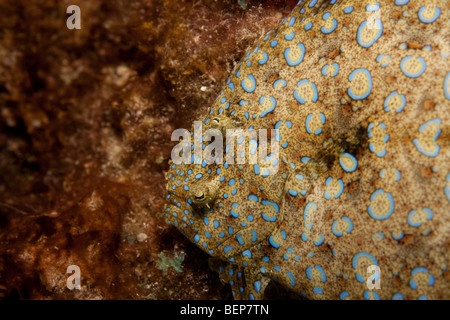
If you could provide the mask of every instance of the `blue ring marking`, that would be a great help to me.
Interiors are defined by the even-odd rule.
[[[273,47],[276,47],[278,43],[278,41],[276,40],[272,40],[270,44],[272,48]]]
[[[387,55],[379,54],[376,59],[376,61],[380,63],[382,58],[386,56],[386,58],[387,56],[389,60],[391,60],[391,56],[389,55]],[[386,67],[390,64],[388,63],[381,63],[382,68],[383,67]]]
[[[252,258],[252,254],[250,250],[245,250],[247,251],[242,252],[242,256],[244,257],[246,256],[251,259]]]
[[[304,233],[302,233],[301,237],[303,241],[305,241],[306,242],[308,238],[306,234]],[[311,225],[312,227],[312,224]]]
[[[258,60],[258,62],[260,65],[264,65],[268,60],[269,56],[268,56],[267,52],[263,52],[262,55],[263,53],[264,58],[260,60]]]
[[[260,201],[259,200],[259,198],[255,195],[252,194],[248,196],[248,200],[252,200],[256,202]]]
[[[294,190],[290,189],[288,191],[291,196],[297,196],[298,194],[298,192]]]
[[[418,273],[420,272],[427,273],[429,276],[428,286],[432,286],[435,284],[435,280],[433,275],[429,273],[428,269],[423,267],[416,267],[416,268],[412,270],[411,275],[414,276]],[[416,290],[418,287],[417,283],[412,279],[411,279],[409,283],[412,289]]]
[[[257,164],[255,164],[254,167],[254,171],[255,175],[259,175],[260,173],[259,165]]]
[[[371,138],[373,137],[372,130],[372,129],[375,125],[374,123],[370,123],[368,127],[368,137]],[[386,149],[385,149],[375,154],[379,157],[383,157],[385,156],[387,152]],[[370,141],[369,146],[370,151],[374,153],[375,151],[374,145],[373,145]],[[385,136],[382,142],[385,143],[389,140],[390,136],[387,134],[385,134]],[[379,123],[379,126],[384,130],[386,130],[386,125],[383,123]]]
[[[353,223],[350,218],[346,217],[348,216],[343,216],[342,219],[343,220],[348,222],[349,224],[349,226],[347,230],[347,233],[351,233],[353,229]]]
[[[274,207],[277,214],[278,212],[279,214],[279,208],[278,204],[277,204],[274,202],[272,202],[268,200],[263,200],[262,203],[264,205],[270,205]]]
[[[370,94],[372,90],[373,83],[372,82],[372,77],[370,73],[367,69],[361,68],[357,68],[359,69],[356,69],[351,73],[349,77],[349,81],[353,81],[353,79],[356,73],[359,72],[364,72],[366,75],[369,82],[369,90],[364,94],[360,96],[358,96],[354,95],[350,87],[348,90],[348,93],[352,99],[357,100],[361,100],[367,98]]]
[[[318,98],[318,92],[315,83],[311,82],[307,79],[302,79],[304,80],[299,81],[297,85],[298,86],[302,85],[306,83],[310,83],[312,88],[314,92],[314,95],[312,99],[312,102],[317,102]],[[296,89],[294,92],[294,96],[299,103],[304,104],[306,103],[306,100],[299,96],[298,92]]]
[[[420,222],[414,223],[412,220],[413,215],[418,211],[415,210],[413,210],[409,212],[407,220],[409,225],[413,227],[420,227],[422,224],[422,222]],[[431,220],[433,216],[433,212],[431,209],[427,208],[423,208],[424,211],[428,214],[426,220]]]
[[[205,236],[209,239],[211,239],[211,234],[207,231],[205,231]]]
[[[423,18],[423,11],[426,10],[426,6],[422,6],[419,10],[418,15],[420,20],[424,23],[432,23],[436,21],[439,17],[441,13],[441,9],[439,7],[435,7],[435,14],[432,18],[428,19],[427,20],[424,16]]]
[[[410,55],[403,58],[400,63],[400,67],[402,71],[407,77],[414,78],[420,77],[425,71],[426,69],[426,62],[424,58],[422,57],[418,57],[417,60],[419,60],[422,64],[422,68],[419,72],[415,73],[411,73],[406,70],[405,71],[404,64],[405,62],[414,58]]]
[[[251,241],[254,242],[258,241],[257,240],[257,232],[254,230],[251,231],[252,237]]]
[[[398,92],[399,91],[393,91],[393,92],[389,94],[387,98],[385,100],[384,104],[384,108],[386,112],[390,111],[389,107],[388,106],[389,100],[394,96],[399,95]],[[404,108],[406,104],[406,99],[404,95],[402,94],[400,97],[402,101],[402,105],[396,110],[397,113],[401,112]]]
[[[358,163],[357,159],[352,155],[348,153],[343,153],[339,156],[341,156],[339,160],[341,166],[343,170],[350,173],[355,171],[357,169]],[[344,166],[344,164],[342,160],[341,159],[342,156],[346,156],[351,158],[353,161],[353,166],[349,168]]]
[[[391,235],[394,240],[398,241],[402,239],[403,239],[404,235],[403,231],[402,230],[399,236],[396,236],[393,232]]]
[[[338,222],[339,221],[335,220],[332,225],[332,230],[333,234],[339,237],[340,237],[344,234],[341,232],[336,231],[336,227],[338,223]]]
[[[308,266],[306,270],[306,274],[308,279],[311,280],[312,280],[311,272],[312,268],[311,266]]]
[[[323,296],[324,292],[323,289],[319,287],[315,287],[314,286],[313,291],[315,295],[322,294]]]
[[[251,80],[253,85],[249,88],[247,88],[245,84],[245,80],[242,80],[241,83],[242,88],[247,92],[250,93],[254,92],[256,88],[257,83],[256,80],[252,74],[250,74],[246,77]]]
[[[450,182],[449,184],[450,180],[450,172],[447,176],[446,181],[447,179],[447,185],[444,189],[444,190],[449,202],[450,202]]]
[[[239,214],[233,211],[233,209],[230,210],[230,215],[234,217],[234,218],[238,218],[239,216]],[[237,203],[233,203],[232,206],[232,208],[238,207],[240,205]]]
[[[274,82],[273,87],[275,89],[278,83],[282,83],[282,86],[283,88],[286,87],[287,83],[286,80],[282,79],[278,79]]]
[[[339,198],[342,194],[344,189],[344,185],[342,180],[340,179],[338,179],[338,183],[340,187],[339,191],[334,197],[335,199]],[[327,200],[331,199],[331,195],[325,189],[324,196]],[[328,177],[325,183],[327,187],[331,182],[333,179],[332,177]]]
[[[410,0],[395,0],[395,4],[401,6],[399,5],[404,5],[408,3],[409,3]]]
[[[357,262],[360,257],[363,256],[367,257],[372,261],[373,265],[374,265],[378,266],[378,262],[377,259],[368,253],[366,252],[359,252],[353,257],[352,261],[352,265],[353,269],[356,269],[357,267]],[[358,273],[357,272],[356,277],[357,281],[361,283],[364,283],[366,280]]]
[[[203,220],[204,220],[204,223],[207,227],[209,224],[209,219],[205,216]]]
[[[352,12],[353,12],[354,9],[353,6],[349,6],[348,8],[347,6],[344,10],[345,13],[348,14]]]
[[[313,241],[313,243],[317,246],[319,246],[323,244],[324,240],[324,236],[321,234],[318,235],[322,238],[318,241]]]
[[[308,22],[304,27],[304,29],[308,31],[309,30],[311,29],[313,25],[312,22]]]
[[[335,77],[339,72],[340,67],[339,64],[334,62],[333,64],[332,62],[332,66],[336,67],[335,68],[335,70],[333,74],[330,75],[333,77]],[[327,64],[321,69],[322,75],[327,76],[328,74],[326,70],[328,69],[329,65],[330,64]]]
[[[288,48],[285,49],[284,54],[285,59],[289,66],[296,66],[300,64],[303,61],[306,50],[305,46],[301,43],[298,43],[298,46],[302,52],[300,58],[296,61],[291,61],[288,55],[289,51],[292,49],[288,47]]]
[[[374,291],[370,291],[366,290],[363,295],[366,300],[370,300],[370,292],[374,292],[373,293],[375,300],[380,300],[380,297],[378,293]]]
[[[428,152],[423,149],[420,144],[418,138],[416,138],[412,140],[418,151],[425,155],[429,157],[435,157],[439,154],[440,148],[440,147],[437,143],[435,152]],[[433,119],[426,122],[420,126],[419,131],[421,133],[425,130],[428,125],[434,122],[437,122],[440,126],[441,124],[441,119],[437,118]],[[435,142],[439,136],[441,132],[441,129],[439,129],[436,134],[436,135],[433,139],[434,143]]]
[[[286,273],[287,275],[290,279],[290,284],[291,286],[295,286],[295,278],[293,274],[289,271]]]
[[[296,17],[292,16],[289,22],[288,27],[292,27],[295,23],[296,19]]]
[[[368,211],[370,216],[375,219],[378,220],[385,220],[389,218],[392,214],[394,211],[395,206],[393,196],[392,197],[391,193],[386,193],[383,189],[379,189],[372,193],[372,194],[370,198],[371,201],[373,201],[375,197],[379,194],[386,194],[390,202],[390,206],[391,205],[389,210],[384,216],[380,217],[376,216],[373,212],[371,206],[368,207]]]
[[[295,36],[295,32],[293,30],[290,34],[286,34],[284,37],[285,39],[289,41],[293,40]]]
[[[270,236],[269,241],[269,242],[273,247],[277,249],[278,248],[280,247],[280,244],[276,243],[273,238],[273,236]]]
[[[200,239],[200,237],[197,233],[193,238],[194,242],[198,242]]]
[[[347,230],[346,231],[347,233],[351,233],[353,229],[353,223],[350,218],[346,217],[348,216],[344,216],[343,215],[342,220],[348,222],[349,226]],[[336,225],[337,227],[338,222],[336,219],[333,223],[332,227],[332,231],[336,236],[340,237],[344,234],[343,233],[336,230]]]
[[[260,114],[261,119],[262,118],[265,117],[268,113],[273,112],[276,107],[276,101],[274,97],[270,96],[269,98],[272,102],[272,107],[271,107]],[[266,97],[264,96],[262,96],[259,101],[260,104],[262,104]]]
[[[310,223],[309,225],[306,223],[307,219],[307,214],[309,207],[313,206],[315,209],[316,210],[318,209],[317,205],[313,202],[309,202],[305,207],[304,211],[303,216],[305,223],[305,227],[306,227],[310,230],[312,229],[312,225],[314,224]]]
[[[317,2],[317,0],[312,0],[309,5],[310,8],[314,7]]]
[[[338,23],[336,19],[333,19],[333,25],[330,29],[326,29],[325,26],[322,26],[321,28],[321,32],[324,34],[329,34],[333,32],[337,27]],[[328,19],[327,17],[325,20]]]
[[[309,114],[306,119],[306,129],[309,134],[313,133],[311,129],[309,127],[309,123],[313,116],[313,114]],[[325,115],[322,113],[320,113],[319,116],[321,120],[322,125],[324,125],[326,120]],[[318,134],[322,133],[322,128],[318,128],[314,133],[316,135],[320,135]]]
[[[259,281],[255,281],[254,284],[254,288],[257,293],[259,293],[261,289],[261,282]]]
[[[356,36],[357,42],[358,40],[359,45],[365,48],[369,48],[370,47],[380,38],[383,33],[383,21],[382,23],[381,19],[375,19],[375,23],[377,26],[379,31],[377,35],[375,36],[371,42],[367,43],[363,43],[361,38],[361,34],[362,30],[366,27],[367,23],[368,23],[367,20],[362,22],[359,27],[358,30],[358,35]]]
[[[235,237],[240,245],[243,245],[244,243],[243,238],[242,240],[242,236],[241,234],[237,234]]]
[[[320,265],[315,265],[315,269],[317,269],[322,275],[322,282],[324,282],[324,284],[327,280],[327,279],[326,275],[324,271]]]
[[[343,291],[339,296],[341,300],[345,300],[345,298],[350,296],[349,292],[347,291]]]
[[[196,175],[195,178],[196,179],[200,179],[203,175],[200,173]]]
[[[271,222],[273,222],[277,220],[277,216],[276,215],[271,218],[269,218],[265,212],[262,212],[262,216],[264,220]]]
[[[449,89],[450,85],[450,72],[448,72],[445,78],[444,83],[444,90],[446,99],[450,100],[450,93]]]
[[[361,33],[364,28],[368,23],[368,21],[363,21],[359,27],[358,30],[357,37],[357,41],[362,47],[367,48],[371,47],[381,36],[383,32],[383,24],[381,20],[379,18],[374,21],[378,28],[376,28],[380,31],[378,33],[370,43],[363,43],[361,37]]]
[[[397,293],[392,296],[392,300],[404,300],[404,297],[401,293]]]
[[[371,5],[371,4],[366,5],[366,11],[371,12],[378,11],[380,8],[380,4],[378,1],[375,5]]]
[[[235,184],[235,180],[234,179],[230,179],[228,184],[231,186]]]
[[[216,229],[218,228],[220,224],[218,220],[214,220],[213,222],[215,230]]]

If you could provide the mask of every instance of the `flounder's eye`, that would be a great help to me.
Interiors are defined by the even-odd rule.
[[[195,204],[201,207],[204,207],[209,208],[210,206],[215,200],[217,193],[216,189],[206,182],[203,182],[199,185],[195,185],[191,187],[191,192],[190,190],[189,196]]]
[[[205,198],[205,196],[203,192],[202,193],[194,196],[195,200],[204,200]]]
[[[218,118],[214,118],[213,121],[217,123],[220,123],[220,120]]]

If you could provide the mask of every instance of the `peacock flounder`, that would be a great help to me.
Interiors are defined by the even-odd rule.
[[[450,298],[450,57],[449,0],[329,1],[299,1],[292,12],[279,26],[257,41],[233,71],[224,89],[201,122],[202,133],[211,128],[224,135],[230,129],[239,128],[247,132],[276,129],[275,135],[267,135],[279,144],[278,152],[268,154],[263,163],[252,163],[248,160],[262,141],[249,136],[236,140],[236,146],[226,139],[226,154],[238,155],[247,161],[217,161],[210,164],[200,159],[199,152],[208,147],[207,139],[202,140],[198,150],[193,144],[194,131],[179,143],[189,145],[189,163],[171,161],[167,176],[167,201],[164,218],[207,253],[225,262],[218,269],[221,278],[230,284],[235,298],[262,299],[266,284],[273,279],[310,299],[415,299]],[[235,153],[240,144],[248,145],[250,152],[245,155]]]

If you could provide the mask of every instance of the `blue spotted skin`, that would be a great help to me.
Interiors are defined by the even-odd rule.
[[[267,175],[263,164],[169,164],[165,218],[202,249],[225,263],[218,269],[220,277],[231,286],[236,299],[262,299],[266,284],[273,279],[310,299],[417,299],[450,298],[449,256],[450,214],[450,68],[449,2],[445,0],[429,1],[396,0],[384,1],[301,1],[287,18],[253,45],[233,71],[225,87],[202,120],[203,129],[216,128],[224,132],[232,127],[245,130],[278,129],[276,140],[281,144],[277,174]],[[380,267],[381,289],[370,290],[366,285],[367,269],[372,264]],[[250,152],[255,152],[257,144],[256,139],[250,143]]]

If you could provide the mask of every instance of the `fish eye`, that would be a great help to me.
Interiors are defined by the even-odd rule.
[[[198,196],[196,195],[193,197],[197,200],[203,200],[205,197],[204,193],[200,193],[202,194]]]
[[[218,123],[220,123],[220,120],[217,118],[215,118],[212,120]]]

